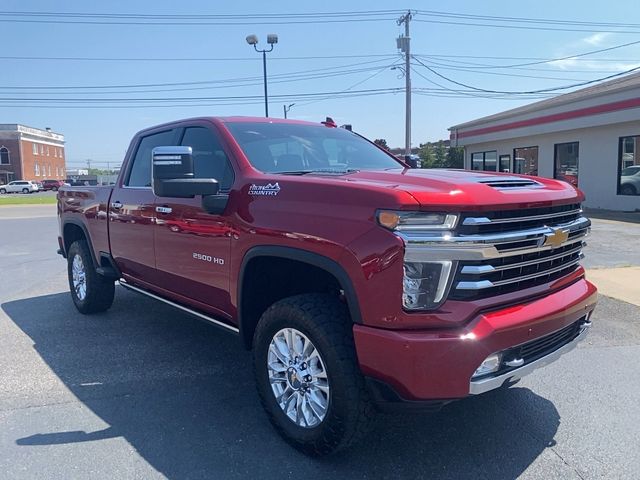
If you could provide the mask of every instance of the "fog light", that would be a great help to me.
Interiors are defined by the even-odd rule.
[[[491,373],[495,372],[500,369],[501,361],[501,353],[496,353],[487,357],[478,368],[477,368],[472,377],[473,378],[485,375]]]

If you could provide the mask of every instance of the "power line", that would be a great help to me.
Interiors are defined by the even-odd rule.
[[[596,54],[614,50],[640,44],[640,40],[639,40],[604,48],[590,51],[551,59],[547,59],[542,61],[537,61],[531,62],[506,65],[501,66],[501,68],[510,68],[528,66],[550,63],[579,58]]]
[[[455,18],[479,20],[496,21],[519,23],[550,24],[555,25],[577,25],[599,27],[615,27],[640,28],[640,24],[636,23],[606,22],[600,22],[572,20],[563,20],[543,18],[518,17],[504,16],[497,16],[473,14],[460,13],[426,10],[417,10],[418,13],[430,16],[450,18]]]
[[[511,94],[517,95],[524,94],[534,94],[539,93],[554,92],[588,85],[615,78],[640,70],[640,66],[635,67],[618,73],[592,80],[558,87],[549,88],[526,91],[504,91],[484,89],[466,84],[452,79],[441,74],[416,58],[417,62],[435,75],[457,85],[477,91],[488,93]]]
[[[252,76],[254,77],[244,77],[214,80],[160,83],[136,84],[104,85],[94,85],[84,86],[78,85],[56,86],[0,86],[0,89],[21,90],[78,90],[140,88],[162,87],[169,86],[184,86],[207,85],[234,83],[252,81],[262,79],[262,77]],[[348,67],[352,67],[380,63],[388,59],[379,59],[375,60],[355,63],[346,65],[326,67],[315,69],[275,74],[271,75],[270,78],[290,78],[320,72],[328,72],[334,74],[345,72],[352,73],[353,71],[347,70],[341,71],[336,69]],[[373,68],[360,69],[357,71],[369,71],[379,67],[371,67]]]
[[[103,61],[107,62],[114,61],[119,62],[123,61],[144,62],[214,62],[218,61],[223,62],[235,61],[242,62],[255,62],[255,58],[245,57],[168,57],[163,58],[153,57],[100,57],[36,56],[0,56],[1,60],[25,60],[29,61],[34,60],[67,61]],[[398,54],[392,54],[335,55],[323,56],[299,56],[279,57],[275,56],[269,61],[285,61],[294,60],[294,61],[315,59],[340,59],[385,57],[386,58],[396,57]]]

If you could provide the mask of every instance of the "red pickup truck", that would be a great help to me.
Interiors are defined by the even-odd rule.
[[[472,171],[412,169],[363,137],[334,125],[261,118],[227,117],[183,120],[143,130],[133,138],[115,187],[63,187],[58,193],[59,251],[67,260],[71,296],[78,310],[87,314],[107,310],[114,301],[114,283],[176,307],[238,335],[243,344],[252,351],[257,388],[270,421],[288,442],[307,453],[325,454],[347,446],[364,433],[376,409],[401,406],[437,408],[450,401],[507,386],[573,348],[587,333],[597,293],[579,262],[590,223],[581,213],[582,193],[569,184],[549,179]]]

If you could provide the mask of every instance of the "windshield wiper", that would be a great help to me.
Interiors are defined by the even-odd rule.
[[[297,170],[277,172],[270,172],[273,173],[287,175],[295,175],[318,174],[316,173],[325,174],[347,174],[359,172],[359,169],[310,169],[308,170]]]

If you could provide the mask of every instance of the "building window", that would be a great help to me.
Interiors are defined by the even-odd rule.
[[[538,176],[538,146],[533,146],[531,147],[514,148],[514,156],[513,172],[517,174],[533,175]]]
[[[618,194],[623,195],[640,195],[640,156],[638,149],[640,146],[640,136],[620,137],[619,152],[619,167],[618,190]]]
[[[497,151],[488,151],[486,152],[478,152],[472,153],[471,160],[472,160],[471,165],[472,170],[493,171],[495,172],[497,167]]]
[[[32,145],[32,151],[34,155],[38,155],[38,145],[34,143]]]
[[[499,160],[499,171],[505,173],[511,172],[510,171],[511,156],[507,154],[508,155],[500,155]]]
[[[48,175],[51,176],[52,169],[51,168],[51,164],[49,164],[48,167]]]
[[[0,148],[0,164],[7,165],[11,164],[10,163],[10,154],[9,149],[3,146],[1,147]]]
[[[50,156],[50,149],[48,145],[46,148],[46,155],[49,156]]]
[[[63,151],[64,150],[60,149],[59,154],[60,158],[64,157],[63,156]]]
[[[34,172],[35,176],[40,176],[40,170],[38,162],[35,162],[34,167]]]
[[[56,177],[59,177],[59,167],[56,166],[56,171],[55,169],[56,173]]]
[[[578,168],[579,146],[578,142],[555,144],[554,149],[554,178],[565,181],[576,187],[578,186]]]
[[[44,155],[44,145],[41,144],[40,147],[40,154],[43,155]]]

